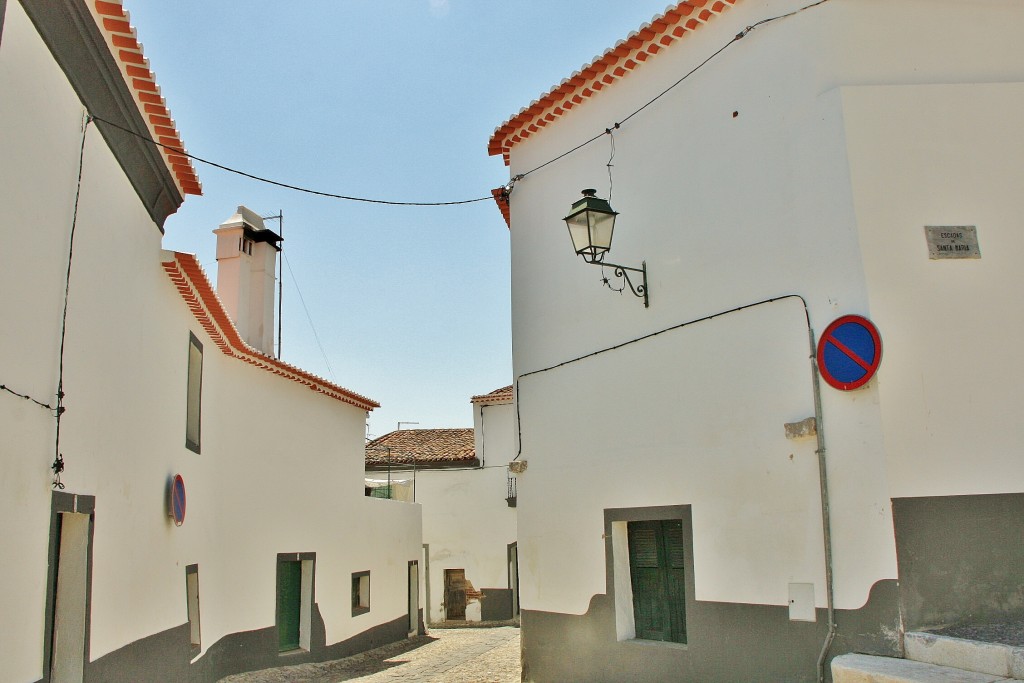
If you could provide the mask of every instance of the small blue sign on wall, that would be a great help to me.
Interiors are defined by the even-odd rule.
[[[830,324],[819,338],[817,349],[817,363],[822,378],[832,387],[845,391],[856,389],[866,384],[873,377],[879,366],[882,354],[882,347],[879,332],[872,322],[862,316],[848,315],[839,318]]]
[[[176,526],[182,526],[185,518],[186,508],[186,498],[184,482],[180,474],[176,474],[171,482],[170,501],[171,515]]]

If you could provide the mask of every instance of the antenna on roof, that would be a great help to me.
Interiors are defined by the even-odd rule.
[[[279,273],[278,282],[278,309],[277,322],[278,326],[277,345],[277,358],[281,359],[282,319],[283,279],[283,210],[279,210],[279,215],[264,216],[262,220],[277,220],[279,224],[278,236],[281,237],[281,246],[278,257],[278,269]]]

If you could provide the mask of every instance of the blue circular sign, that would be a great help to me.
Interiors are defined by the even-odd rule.
[[[882,352],[881,340],[877,329],[872,322],[862,316],[848,315],[836,320],[827,327],[819,339],[817,350],[817,364],[822,377],[829,385],[837,389],[846,391],[856,389],[867,383],[874,375],[880,363]]]
[[[185,518],[186,506],[186,499],[184,482],[180,474],[176,474],[172,481],[171,488],[171,515],[176,526],[182,526]]]

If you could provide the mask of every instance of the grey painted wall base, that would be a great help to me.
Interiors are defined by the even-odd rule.
[[[506,621],[513,619],[513,597],[511,589],[488,588],[482,588],[481,615],[481,621]]]
[[[1024,493],[905,498],[893,498],[893,512],[899,572],[901,606],[907,630],[953,624],[1024,618]]]
[[[191,650],[188,623],[131,643],[88,664],[85,677],[86,683],[108,683],[114,681],[131,681],[135,683],[211,683],[231,674],[274,667],[338,659],[407,638],[408,615],[371,628],[347,640],[327,645],[324,625],[318,606],[314,606],[314,617],[310,652],[278,653],[278,637],[276,626],[226,636],[212,645],[202,657],[190,664]]]
[[[625,680],[639,682],[746,683],[815,683],[817,675],[815,664],[827,631],[826,610],[818,609],[816,623],[788,621],[788,607],[692,601],[687,603],[687,645],[642,641],[616,641],[614,605],[607,594],[594,595],[586,614],[577,616],[522,609],[523,680],[535,683],[619,683]],[[837,610],[838,633],[830,652],[830,658],[850,651],[898,657],[900,620],[898,610],[898,588],[895,580],[876,582],[866,604],[858,610]]]

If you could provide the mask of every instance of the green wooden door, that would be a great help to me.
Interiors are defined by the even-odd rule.
[[[681,520],[655,520],[628,523],[628,539],[636,637],[642,639],[685,643],[685,583],[683,541]]]
[[[277,566],[277,618],[279,642],[279,651],[286,651],[299,649],[300,612],[301,598],[301,561],[280,561]]]

